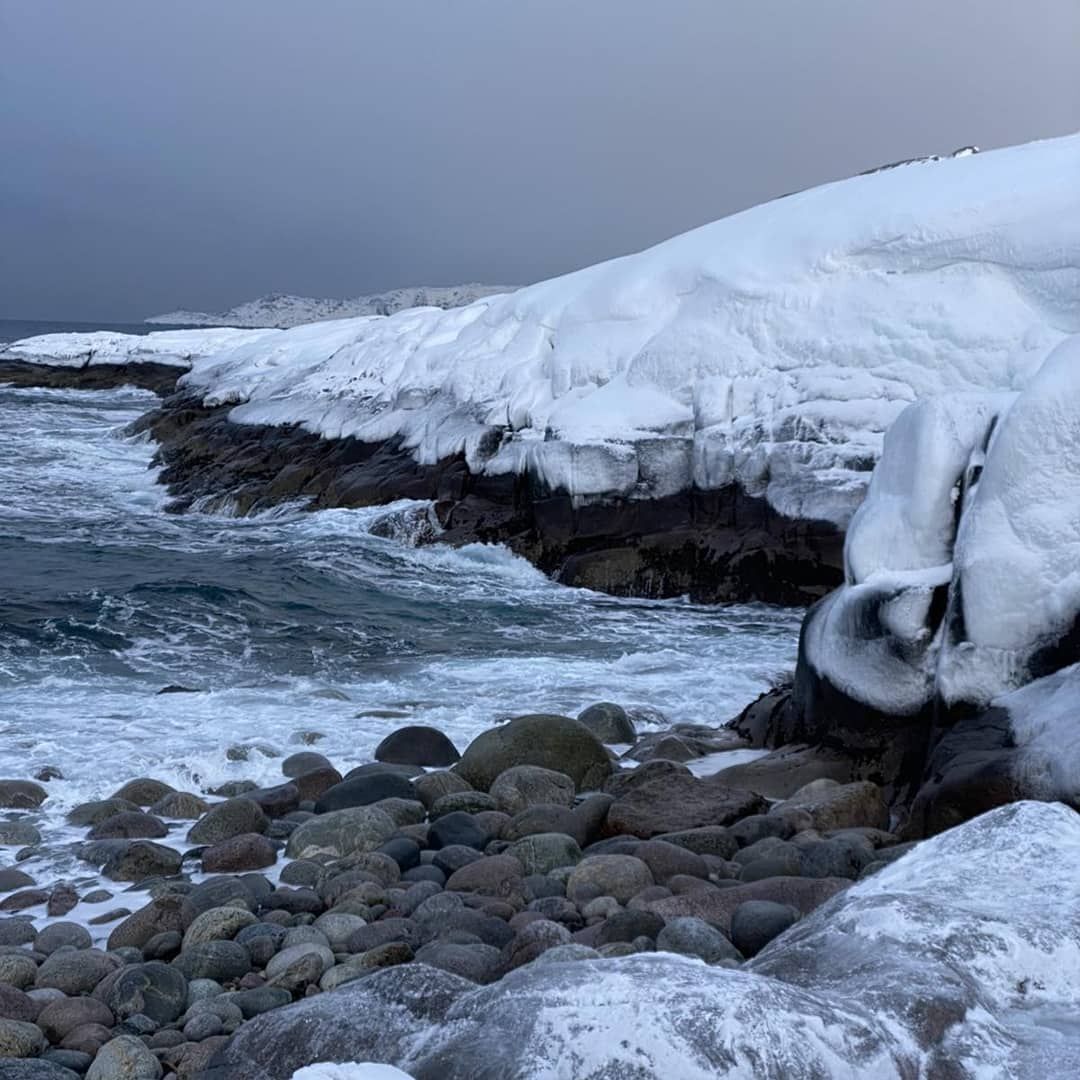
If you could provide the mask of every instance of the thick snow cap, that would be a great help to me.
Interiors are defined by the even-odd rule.
[[[398,436],[426,464],[464,450],[473,471],[503,472],[526,469],[575,495],[660,496],[693,484],[714,489],[735,481],[790,516],[826,518],[844,526],[861,499],[886,429],[912,400],[954,391],[1014,391],[1022,388],[1050,348],[1080,325],[1080,135],[976,155],[900,167],[802,192],[713,223],[643,252],[454,310],[417,309],[390,316],[304,326],[224,351],[213,362],[199,363],[185,382],[212,403],[236,403],[232,419],[252,423],[300,423],[315,433],[379,441]]]

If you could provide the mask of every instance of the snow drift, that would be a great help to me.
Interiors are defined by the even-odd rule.
[[[176,331],[123,341],[116,335],[70,335],[15,343],[8,355],[76,365],[87,355],[173,357],[195,365],[185,384],[210,403],[233,403],[232,421],[254,424],[299,424],[312,433],[378,443],[399,438],[421,465],[464,452],[472,472],[501,475],[525,472],[576,497],[657,498],[692,487],[716,491],[734,483],[790,518],[827,520],[844,528],[860,502],[887,429],[909,403],[947,392],[1015,392],[1023,387],[1051,348],[1080,325],[1080,135],[986,153],[903,165],[791,195],[684,234],[646,251],[455,309],[415,308],[393,314],[310,324],[283,331]]]

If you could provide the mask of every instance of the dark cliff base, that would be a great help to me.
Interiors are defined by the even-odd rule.
[[[22,387],[98,390],[130,385],[150,390],[161,395],[170,394],[175,390],[176,381],[187,369],[173,365],[154,363],[122,364],[100,364],[83,367],[73,367],[36,364],[22,361],[0,359],[0,382]]]
[[[311,508],[377,506],[405,498],[434,500],[445,543],[498,542],[507,545],[561,582],[616,594],[659,598],[686,595],[701,602],[757,600],[802,606],[822,596],[841,582],[843,533],[829,522],[789,520],[734,486],[718,491],[693,490],[656,500],[611,499],[578,507],[565,491],[552,491],[526,475],[480,476],[471,474],[460,455],[423,467],[397,442],[370,444],[350,439],[326,440],[295,427],[239,425],[227,421],[228,407],[207,408],[194,398],[177,393],[136,425],[159,441],[163,480],[175,497],[174,509],[185,510],[197,499],[219,497],[244,515],[288,500],[306,500]]]

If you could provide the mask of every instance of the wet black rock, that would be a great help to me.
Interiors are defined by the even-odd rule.
[[[460,757],[460,753],[448,737],[436,728],[424,725],[409,725],[393,732],[381,741],[374,751],[375,760],[381,762],[441,767],[453,765]]]

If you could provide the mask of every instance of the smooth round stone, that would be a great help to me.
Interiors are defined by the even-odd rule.
[[[5,1058],[30,1058],[39,1056],[46,1047],[46,1039],[39,1027],[30,1022],[8,1019],[0,1019],[0,1063]],[[0,1065],[0,1077],[4,1066]]]
[[[642,890],[654,884],[652,873],[644,862],[631,855],[612,854],[585,857],[574,869],[567,880],[567,897],[576,901],[606,895],[612,896],[621,903],[626,903]]]
[[[76,949],[85,949],[91,947],[92,941],[90,934],[84,927],[76,923],[64,922],[56,922],[47,926],[38,934],[35,944],[35,949],[48,955],[63,947],[68,947]]]
[[[125,811],[112,815],[92,827],[88,835],[91,840],[112,839],[159,839],[165,837],[168,831],[163,821],[138,809],[137,811]]]
[[[247,990],[236,992],[232,999],[239,1008],[244,1018],[249,1019],[266,1012],[290,1004],[292,1000],[292,994],[283,988],[264,986]]]
[[[581,861],[582,851],[574,838],[561,833],[536,833],[523,838],[510,846],[508,853],[520,861],[526,875],[545,875],[558,867],[573,866]]]
[[[282,764],[282,774],[288,778],[297,778],[320,769],[328,769],[333,767],[331,762],[324,755],[311,751],[301,751],[285,758]]]
[[[8,821],[0,820],[0,846],[19,847],[38,845],[41,841],[41,834],[31,823],[23,821]]]
[[[172,961],[172,966],[189,979],[208,978],[223,983],[241,978],[251,970],[250,955],[244,946],[233,941],[216,940],[201,943],[183,950],[179,956]]]
[[[266,967],[267,980],[273,985],[296,992],[312,984],[317,984],[324,974],[334,966],[335,961],[333,953],[325,946],[317,944],[304,944],[285,949],[273,957]]]
[[[743,956],[752,957],[799,919],[799,911],[787,905],[765,900],[749,900],[735,908],[731,918],[731,941]]]
[[[80,996],[71,998],[66,997],[49,1003],[39,1013],[36,1022],[50,1042],[58,1045],[70,1031],[83,1024],[94,1023],[107,1027],[113,1027],[115,1020],[112,1010],[103,1002],[93,997]]]
[[[129,801],[139,806],[149,806],[168,795],[175,793],[175,789],[171,785],[155,779],[142,777],[128,781],[109,798]]]
[[[407,725],[386,736],[375,749],[374,756],[377,761],[382,762],[441,767],[453,764],[460,759],[460,754],[450,739],[438,729],[425,725]]]
[[[741,961],[742,956],[728,938],[718,929],[698,917],[687,916],[675,918],[667,922],[656,937],[657,950],[697,957],[710,964],[722,961]]]
[[[243,928],[257,924],[258,920],[255,915],[245,908],[229,906],[212,908],[197,916],[185,932],[183,938],[183,949],[214,940],[234,940]]]
[[[264,833],[268,826],[268,819],[259,806],[251,800],[237,797],[215,805],[189,829],[187,838],[190,843],[212,845],[245,833]]]
[[[204,871],[208,873],[236,873],[256,870],[273,865],[277,860],[277,850],[272,840],[257,832],[239,834],[209,846],[202,852],[202,863]]]
[[[34,982],[38,968],[34,958],[27,953],[17,952],[0,954],[0,983],[7,984],[23,989]],[[33,942],[35,934],[21,942],[11,942],[8,947],[14,948],[18,944]],[[22,930],[21,926],[16,929]]]
[[[89,993],[108,975],[122,965],[119,959],[92,948],[79,950],[64,950],[56,952],[47,958],[36,972],[35,987],[57,989],[70,996]]]
[[[15,809],[34,809],[41,805],[47,797],[47,791],[41,785],[31,781],[12,779],[0,780],[0,808]]]
[[[603,743],[612,744],[635,743],[637,736],[635,725],[623,707],[611,702],[600,702],[588,707],[579,714],[577,720],[586,727]]]
[[[187,1006],[188,984],[184,975],[173,966],[156,961],[134,964],[121,970],[106,995],[105,1002],[118,1018],[124,1019],[143,1014],[159,1026],[175,1021]]]
[[[138,1037],[131,1035],[121,1035],[106,1043],[98,1052],[86,1075],[86,1080],[158,1080],[162,1075],[162,1068],[157,1059]]]

